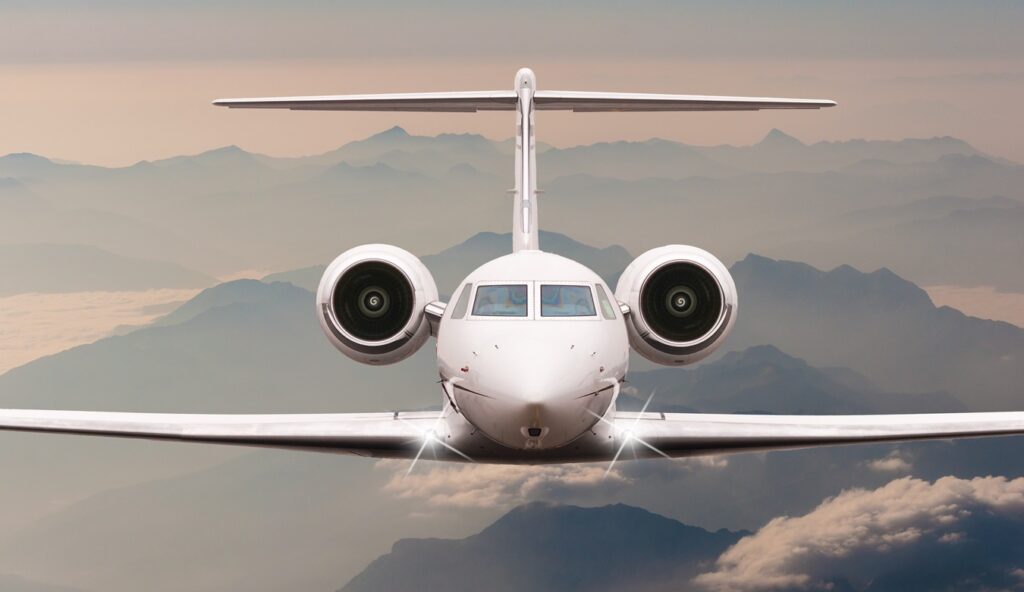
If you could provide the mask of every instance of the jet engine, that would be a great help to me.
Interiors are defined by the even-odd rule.
[[[429,271],[417,257],[398,247],[381,244],[370,244],[356,247],[341,254],[326,269],[321,279],[317,294],[317,313],[321,326],[331,343],[346,356],[363,363],[377,365],[391,364],[409,357],[421,347],[430,334],[429,322],[424,313],[425,305],[438,299],[436,284]]]
[[[647,251],[632,262],[619,279],[615,293],[618,300],[628,305],[630,313],[626,320],[631,347],[650,361],[665,365],[683,365],[701,360],[717,349],[731,330],[737,314],[737,294],[734,282],[727,268],[713,255],[699,248],[683,245],[669,245]]]

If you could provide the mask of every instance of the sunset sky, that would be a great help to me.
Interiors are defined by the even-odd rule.
[[[158,3],[109,0],[21,2],[7,0],[0,7],[0,154],[28,151],[56,158],[105,165],[123,165],[232,144],[277,156],[318,153],[399,123],[414,133],[477,132],[499,139],[512,135],[508,114],[451,115],[230,112],[209,105],[217,97],[434,90],[505,89],[519,66],[532,66],[542,88],[788,96],[836,99],[841,106],[823,113],[665,114],[596,115],[542,114],[539,119],[540,140],[561,146],[604,140],[662,137],[700,144],[753,143],[775,126],[805,141],[857,138],[890,139],[955,135],[994,155],[1024,162],[1016,124],[1024,94],[1024,4],[1009,1],[976,3],[870,2],[694,3],[636,2],[625,8],[613,3],[505,3],[470,11],[471,2],[387,3],[295,1],[286,8],[268,3],[225,0]]]

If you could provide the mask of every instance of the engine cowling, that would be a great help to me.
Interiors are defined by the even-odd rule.
[[[363,363],[375,365],[391,364],[403,360],[417,351],[429,337],[429,323],[424,313],[425,305],[438,299],[436,284],[429,271],[417,257],[401,248],[382,244],[370,244],[356,247],[341,254],[327,267],[321,279],[317,294],[317,314],[322,328],[331,343],[346,356]]]
[[[714,352],[732,329],[737,314],[737,294],[734,281],[724,264],[707,251],[687,245],[669,245],[647,251],[635,259],[624,271],[618,282],[615,293],[618,300],[628,305],[630,309],[627,326],[631,347],[650,361],[665,365],[682,365],[699,361]]]

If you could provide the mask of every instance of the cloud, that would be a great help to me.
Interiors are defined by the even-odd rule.
[[[21,294],[0,298],[0,373],[42,357],[79,345],[90,343],[109,335],[121,326],[146,324],[165,313],[167,308],[195,296],[199,289],[156,289],[141,291],[78,292],[54,294]]]
[[[911,463],[898,451],[894,451],[887,456],[882,458],[869,461],[865,463],[867,467],[875,471],[884,472],[904,472],[909,471],[912,467]]]
[[[1024,518],[1024,478],[985,477],[966,480],[953,477],[944,477],[932,483],[914,478],[897,479],[876,490],[853,489],[827,500],[804,516],[775,518],[753,535],[744,538],[720,556],[713,571],[698,576],[695,582],[713,590],[749,590],[827,587],[829,579],[839,572],[842,560],[869,555],[882,557],[920,542],[959,543],[967,536],[961,529],[974,514],[991,513],[1003,518]]]
[[[382,461],[377,464],[378,469],[395,472],[384,487],[384,491],[403,499],[415,499],[434,507],[461,508],[506,508],[530,501],[542,500],[559,501],[571,498],[576,500],[598,494],[603,495],[632,482],[615,468],[606,475],[606,465],[579,465],[527,466],[474,464],[458,465],[425,463],[406,476],[408,463],[403,461]]]

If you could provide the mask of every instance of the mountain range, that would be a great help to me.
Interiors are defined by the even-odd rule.
[[[722,530],[712,533],[623,503],[595,508],[534,503],[517,507],[478,533],[458,540],[410,539],[397,541],[390,552],[380,557],[338,591],[345,592],[372,590],[577,590],[704,591],[734,589],[767,590],[820,588],[845,592],[893,592],[912,590],[1016,589],[1021,581],[1017,561],[1024,548],[1024,522],[1016,511],[966,513],[951,532],[915,531],[879,549],[834,550],[815,556],[815,546],[825,544],[809,532],[802,559],[798,568],[810,573],[809,582],[782,586],[768,578],[775,573],[740,573],[740,583],[712,586],[697,576],[723,568],[718,558],[754,540],[748,533]],[[771,560],[750,567],[774,568]],[[774,551],[773,555],[786,557],[787,551]],[[854,547],[855,538],[842,542]],[[991,549],[992,541],[1000,541],[996,549]]]
[[[883,388],[903,393],[948,390],[973,410],[1013,410],[1021,407],[1019,361],[1024,359],[1024,330],[1008,323],[972,318],[950,307],[936,307],[922,289],[884,268],[867,274],[845,265],[824,272],[809,265],[751,255],[730,267],[740,295],[739,319],[727,348],[739,348],[768,343],[818,366],[846,366],[864,374]]]
[[[506,591],[534,590],[595,591],[665,589],[672,581],[687,581],[744,534],[725,530],[709,532],[624,504],[592,508],[535,503],[517,507],[477,534],[459,540],[409,539],[397,541],[389,553],[379,558],[339,590],[346,592],[385,590],[449,590],[456,592],[481,590]]]
[[[509,253],[511,248],[511,233],[500,234],[485,232],[476,234],[463,242],[448,248],[436,254],[426,255],[421,259],[434,277],[441,299],[447,299],[461,281],[471,271],[491,260]],[[632,257],[622,246],[614,245],[603,248],[597,248],[578,242],[565,235],[541,230],[539,236],[541,249],[572,259],[583,264],[600,275],[610,286],[614,286],[623,270],[632,261]],[[326,263],[294,270],[269,274],[261,279],[265,282],[287,282],[315,293]]]
[[[738,351],[731,351],[712,363],[681,372],[670,367],[634,373],[625,393],[619,397],[619,409],[640,410],[648,394],[655,393],[649,409],[668,412],[806,414],[923,413],[962,412],[967,410],[965,405],[947,392],[932,392],[904,394],[885,392],[861,374],[850,369],[837,367],[817,368],[770,345],[761,345]]]
[[[955,138],[804,143],[775,129],[754,146],[692,146],[658,139],[542,149],[538,157],[544,193],[540,201],[544,226],[596,246],[620,244],[635,253],[663,243],[695,243],[732,262],[752,251],[827,267],[850,263],[867,268],[884,265],[920,284],[989,285],[1018,291],[1024,284],[1024,273],[1004,261],[1021,247],[1015,221],[1024,199],[1024,167],[981,152]],[[35,155],[15,154],[0,158],[0,244],[50,243],[86,245],[119,255],[172,263],[214,277],[245,269],[278,270],[320,264],[346,248],[364,242],[392,242],[416,252],[436,252],[451,244],[451,237],[508,228],[511,144],[470,134],[411,135],[398,127],[321,155],[282,159],[247,152],[236,146],[114,169],[59,163]],[[956,200],[954,209],[938,203],[929,200]],[[896,227],[888,213],[901,217]]]
[[[54,244],[24,244],[6,245],[0,244],[0,276],[5,280],[0,286],[0,297],[19,293],[34,292],[39,293],[62,292],[137,290],[160,288],[192,288],[207,287],[217,282],[213,277],[184,268],[177,264],[116,255],[98,248],[84,245]]]

